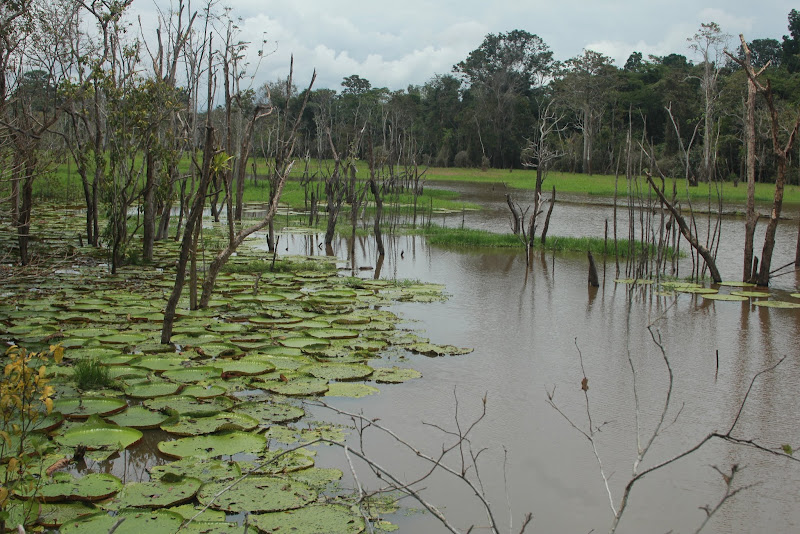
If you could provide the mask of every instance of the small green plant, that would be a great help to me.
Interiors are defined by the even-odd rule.
[[[99,363],[95,358],[89,358],[78,361],[75,365],[73,376],[78,387],[82,390],[98,389],[109,386],[112,380],[110,376],[108,367]]]
[[[15,523],[28,522],[30,507],[25,506],[24,501],[14,498],[15,491],[21,490],[28,494],[34,493],[37,482],[31,477],[34,461],[43,451],[37,444],[34,433],[38,423],[52,412],[54,388],[48,384],[46,365],[51,361],[57,364],[62,361],[64,350],[60,345],[50,346],[48,350],[35,353],[15,345],[6,349],[2,380],[0,382],[0,463],[5,466],[0,487],[0,532],[6,532],[6,523],[13,518]]]

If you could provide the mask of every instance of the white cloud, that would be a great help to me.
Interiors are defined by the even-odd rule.
[[[559,60],[579,55],[584,48],[591,48],[612,57],[620,67],[633,51],[662,56],[673,52],[691,57],[686,39],[697,31],[701,22],[715,21],[736,40],[740,32],[748,39],[771,37],[779,39],[785,31],[792,0],[773,0],[756,6],[749,0],[528,0],[524,2],[517,0],[438,0],[434,2],[419,0],[338,0],[334,2],[329,0],[230,0],[234,17],[241,17],[242,38],[255,44],[266,38],[273,53],[262,62],[256,82],[273,81],[288,74],[289,55],[294,54],[297,85],[303,85],[315,67],[318,73],[317,87],[339,88],[343,77],[354,74],[364,77],[377,87],[386,86],[393,90],[428,81],[436,74],[446,73],[480,44],[486,34],[522,29],[541,36]],[[154,22],[153,0],[134,0],[132,9]],[[169,0],[154,0],[160,5],[167,5]]]

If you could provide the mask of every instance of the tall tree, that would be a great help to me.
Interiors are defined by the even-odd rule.
[[[703,181],[713,181],[715,177],[716,155],[716,104],[719,97],[718,80],[722,67],[725,47],[730,36],[722,32],[718,24],[714,22],[702,23],[698,32],[692,37],[688,39],[690,49],[701,55],[702,59],[700,66],[702,73],[699,78],[704,106],[703,121],[703,155],[700,176]]]
[[[598,52],[586,49],[582,54],[567,61],[558,84],[560,91],[560,96],[576,113],[576,125],[583,138],[582,161],[582,172],[590,175],[594,173],[593,160],[594,143],[599,121],[603,113],[605,104],[609,97],[609,93],[615,82],[613,75],[615,71],[612,59]]]
[[[541,87],[554,70],[553,53],[540,37],[523,30],[514,30],[508,33],[488,34],[479,48],[471,52],[466,59],[455,65],[453,70],[465,81],[474,99],[474,117],[480,131],[492,133],[490,149],[493,165],[505,167],[517,163],[523,138],[519,130],[525,120],[521,120],[519,111],[528,105],[525,99],[533,89]]]

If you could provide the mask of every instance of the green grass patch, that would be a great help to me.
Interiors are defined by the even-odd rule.
[[[449,228],[433,225],[405,230],[413,234],[425,236],[430,244],[440,246],[479,248],[520,248],[525,247],[519,236],[512,234],[498,234],[482,230],[455,228]],[[560,252],[585,252],[590,251],[595,255],[604,255],[611,256],[615,255],[615,248],[613,240],[605,240],[601,238],[548,236],[544,246],[538,238],[534,243],[534,248]],[[633,241],[633,246],[629,246],[629,240],[618,240],[616,251],[620,257],[625,258],[631,253],[636,256],[645,252],[653,255],[657,254],[657,247],[650,245],[646,247],[637,241]],[[667,254],[672,254],[672,248],[667,248]]]
[[[108,367],[99,363],[95,358],[86,358],[75,363],[74,368],[73,377],[79,389],[86,391],[96,389],[101,389],[107,387],[113,382],[110,376]]]
[[[502,183],[511,188],[532,190],[535,186],[536,171],[528,169],[514,171],[491,169],[484,171],[477,169],[447,168],[431,168],[426,175],[427,180],[433,182],[458,181],[489,184]],[[544,190],[548,191],[555,185],[557,193],[573,193],[607,197],[614,197],[616,177],[612,175],[591,175],[557,172],[549,172],[543,185]],[[688,187],[689,197],[693,201],[704,201],[708,199],[710,190],[712,204],[716,199],[719,186],[724,202],[745,204],[747,191],[746,184],[741,182],[736,188],[732,182],[718,182],[716,183],[702,183],[695,187]],[[771,203],[774,195],[774,183],[757,183],[755,191],[756,201]],[[800,204],[800,185],[786,185],[784,195],[784,203],[793,204]],[[676,179],[676,186],[679,198],[685,199],[687,190],[686,179]],[[641,177],[631,187],[645,195],[649,189],[645,178]],[[622,175],[617,184],[619,197],[626,195],[628,184]],[[667,191],[672,192],[673,178],[666,182]]]

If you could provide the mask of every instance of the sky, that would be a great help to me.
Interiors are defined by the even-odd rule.
[[[276,0],[227,0],[232,16],[239,20],[240,39],[251,43],[249,58],[253,87],[285,78],[288,74],[290,57],[294,56],[296,86],[305,86],[315,68],[317,73],[315,88],[341,89],[341,79],[354,74],[369,80],[373,87],[386,87],[392,90],[406,89],[410,85],[422,85],[438,74],[452,73],[452,67],[480,45],[487,34],[504,33],[519,29],[538,35],[552,50],[556,59],[564,61],[589,49],[608,55],[620,68],[633,51],[662,56],[676,52],[693,59],[687,40],[699,30],[701,23],[715,21],[725,34],[730,34],[730,48],[735,51],[742,33],[748,41],[760,38],[781,39],[788,31],[788,13],[799,6],[788,0],[732,0],[714,1],[692,0]],[[169,7],[169,0],[133,0],[131,15],[140,16],[145,28],[154,28],[157,6],[163,10]],[[265,40],[265,54],[259,62],[256,52]],[[200,10],[206,3],[194,1],[191,9]]]

